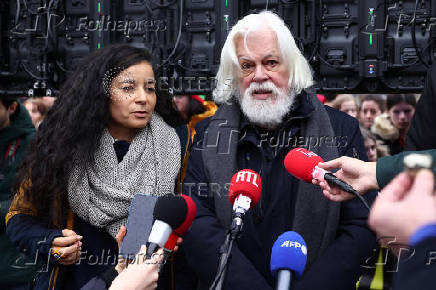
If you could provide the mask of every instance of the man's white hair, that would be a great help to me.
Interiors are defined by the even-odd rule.
[[[304,89],[312,86],[313,82],[312,72],[308,63],[296,45],[293,37],[290,31],[282,19],[274,13],[268,11],[264,11],[258,14],[251,14],[246,16],[237,22],[230,32],[222,49],[219,69],[216,78],[216,86],[213,92],[214,101],[219,104],[230,101],[234,94],[239,93],[238,76],[240,68],[236,53],[235,40],[235,36],[243,36],[245,47],[247,36],[250,32],[264,29],[268,27],[276,34],[278,41],[278,45],[284,65],[289,69],[289,78],[288,85],[294,94],[298,94]]]

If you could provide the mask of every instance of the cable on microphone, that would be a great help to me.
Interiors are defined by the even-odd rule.
[[[370,210],[370,208],[363,196],[358,193],[355,189],[344,181],[336,177],[333,173],[325,171],[325,170],[317,166],[319,163],[324,162],[320,156],[313,152],[307,150],[303,148],[295,148],[290,151],[286,156],[284,161],[284,165],[287,171],[291,174],[297,178],[306,182],[311,183],[312,179],[324,180],[333,186],[337,186],[344,191],[354,195],[359,199],[368,210]]]

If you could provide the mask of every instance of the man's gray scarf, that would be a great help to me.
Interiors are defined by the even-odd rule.
[[[223,185],[229,183],[232,177],[237,171],[237,144],[240,137],[239,130],[240,116],[241,112],[238,106],[233,103],[222,105],[213,117],[205,134],[202,146],[202,155],[206,173],[209,183],[221,185],[221,190],[219,194],[214,193],[215,212],[222,225],[226,228],[230,227],[232,212],[231,205],[228,200],[226,189]],[[328,201],[323,195],[319,187],[300,181],[296,200],[295,213],[292,229],[300,234],[306,242],[308,247],[308,267],[316,260],[335,238],[339,221],[340,209],[340,204]],[[301,120],[301,136],[309,137],[334,136],[334,132],[328,115],[324,107],[318,100],[314,93],[308,97],[315,108],[310,117]],[[337,147],[324,145],[315,147],[307,148],[321,156],[326,161],[339,157]]]
[[[128,214],[131,200],[135,193],[139,192],[152,195],[164,195],[173,193],[176,179],[180,166],[180,142],[175,130],[167,125],[158,115],[154,113],[148,125],[139,131],[131,143],[128,151],[119,164],[113,145],[114,139],[106,128],[101,137],[99,146],[95,154],[95,164],[85,164],[77,162],[69,177],[68,191],[69,203],[74,213],[84,220],[92,225],[106,229],[114,238],[121,225],[125,224]]]

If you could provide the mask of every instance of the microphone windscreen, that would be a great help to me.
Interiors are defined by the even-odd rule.
[[[279,236],[272,247],[270,268],[273,276],[276,276],[277,271],[285,269],[286,270],[292,270],[295,274],[295,278],[298,279],[302,276],[304,271],[307,259],[307,247],[305,242],[303,238],[297,233],[293,231],[288,231]]]
[[[177,235],[181,236],[185,235],[188,230],[191,226],[196,215],[197,209],[196,205],[192,198],[189,196],[181,194],[180,196],[184,199],[187,207],[187,214],[183,222],[179,227],[175,228],[174,227],[174,231]]]
[[[237,196],[241,194],[248,196],[251,200],[250,208],[255,206],[259,200],[261,195],[262,188],[262,184],[261,179],[259,174],[252,170],[248,169],[244,169],[239,171],[233,175],[229,189],[229,201],[233,204]]]
[[[184,222],[188,214],[188,206],[185,200],[182,196],[178,195],[167,195],[159,197],[154,208],[153,214],[154,220],[159,220],[164,222],[168,224],[173,229],[179,228]]]
[[[187,214],[184,221],[179,227],[174,229],[167,242],[164,247],[168,250],[172,251],[175,247],[177,242],[177,239],[182,236],[185,235],[191,226],[196,215],[197,208],[195,203],[190,196],[184,195],[182,194],[180,195],[185,201],[188,209]]]
[[[284,165],[287,171],[294,176],[307,182],[311,184],[312,178],[312,172],[315,167],[318,163],[323,162],[322,158],[313,152],[307,150],[303,148],[295,148],[289,152],[286,156],[284,161]]]

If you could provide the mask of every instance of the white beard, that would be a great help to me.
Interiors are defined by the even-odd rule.
[[[286,90],[278,89],[272,81],[266,81],[268,82],[258,83],[254,82],[250,84],[249,88],[247,88],[244,94],[239,94],[239,101],[242,111],[249,121],[263,128],[270,129],[275,129],[282,123],[283,119],[289,111],[294,101],[294,94],[290,89]],[[272,97],[265,100],[255,100],[252,95],[255,90],[272,90]]]

